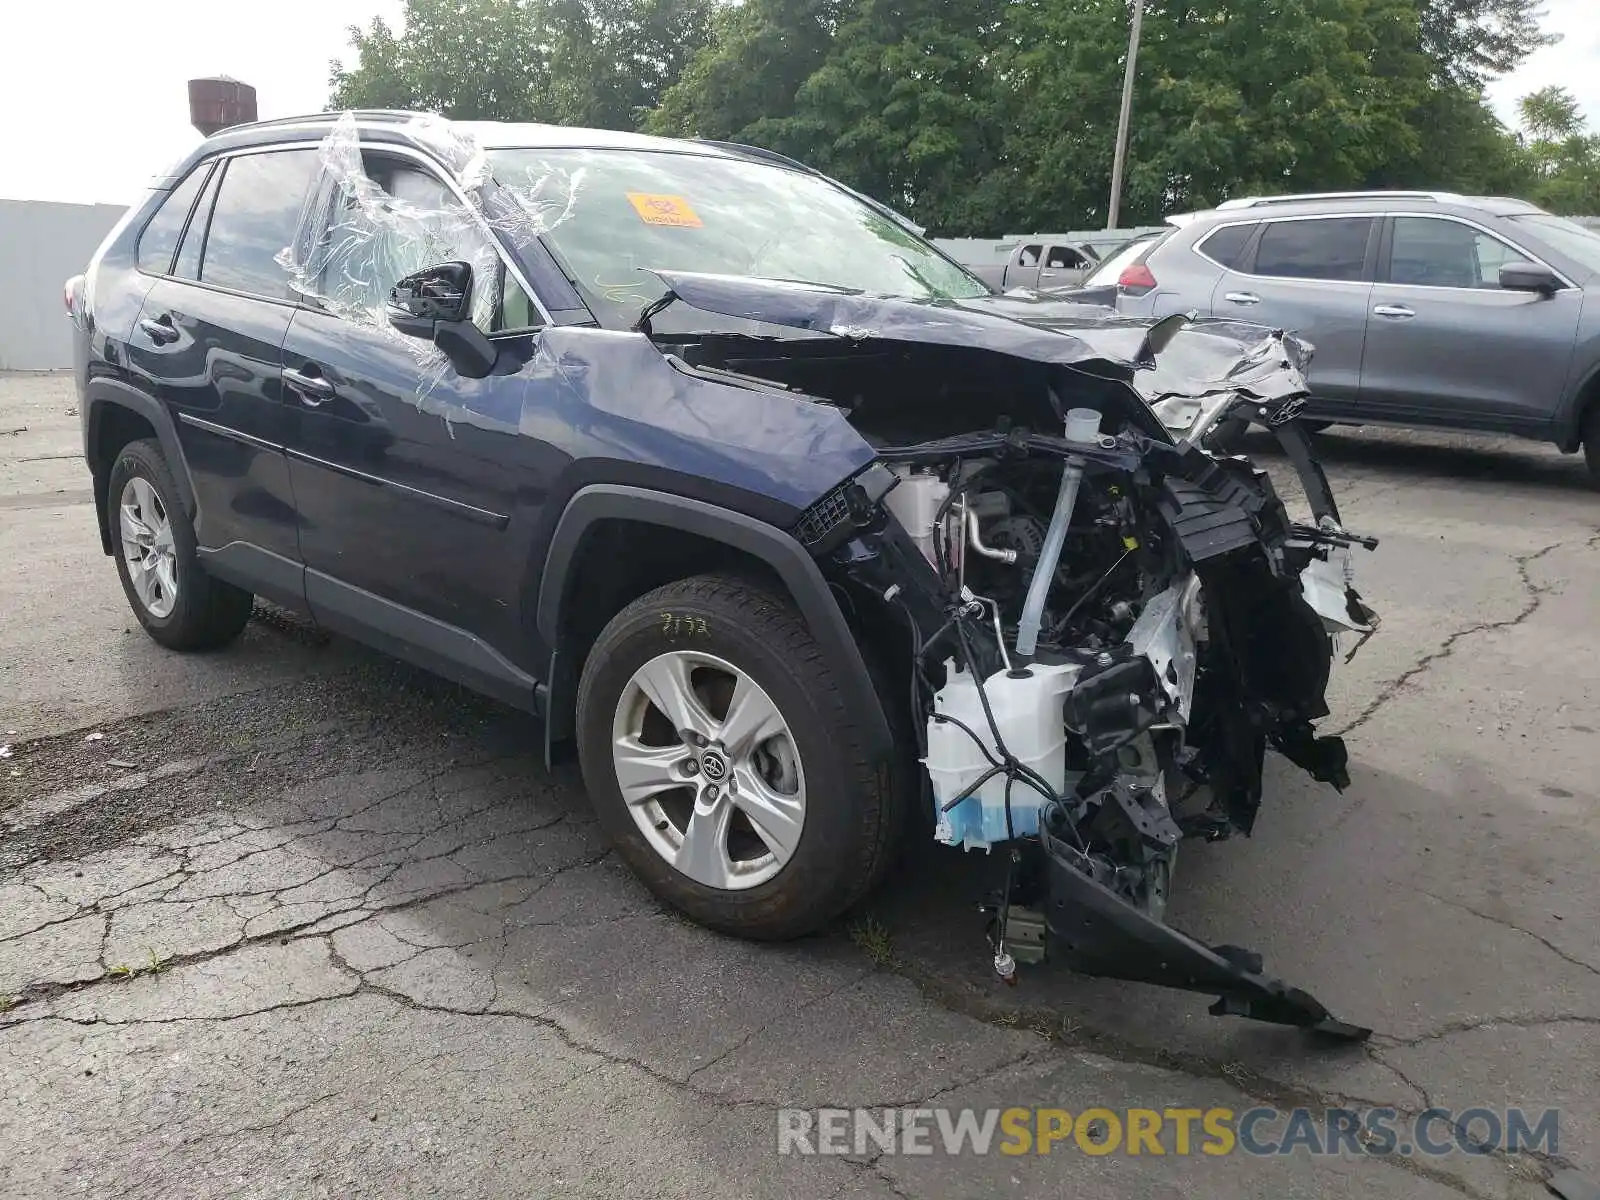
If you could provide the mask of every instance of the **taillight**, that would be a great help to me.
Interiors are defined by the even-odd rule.
[[[64,285],[63,294],[64,306],[67,314],[71,317],[75,316],[75,298],[78,290],[84,278],[81,274],[68,279]]]
[[[1118,289],[1136,295],[1149,291],[1157,286],[1157,280],[1148,266],[1141,264],[1129,266],[1122,271],[1118,279]]]

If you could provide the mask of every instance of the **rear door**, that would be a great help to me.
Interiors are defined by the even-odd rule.
[[[1390,217],[1379,280],[1372,290],[1362,374],[1362,406],[1372,416],[1540,433],[1555,413],[1569,369],[1582,301],[1582,291],[1569,287],[1550,296],[1499,288],[1498,268],[1507,261],[1541,261],[1485,227],[1455,216],[1403,214]]]
[[[130,366],[171,412],[196,495],[196,535],[207,568],[286,603],[301,603],[296,516],[284,448],[285,416],[281,378],[282,346],[294,309],[286,273],[274,257],[292,236],[316,160],[310,147],[245,152],[218,162],[205,181],[174,254],[141,254],[141,269],[160,274],[146,298],[129,343]]]
[[[1318,412],[1353,411],[1359,395],[1363,347],[1380,223],[1373,214],[1289,216],[1266,220],[1233,266],[1227,266],[1212,290],[1212,314],[1294,331],[1314,344],[1309,379]]]

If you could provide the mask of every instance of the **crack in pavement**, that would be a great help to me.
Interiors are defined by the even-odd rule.
[[[1553,1014],[1519,1014],[1501,1015],[1448,1022],[1429,1032],[1409,1038],[1403,1039],[1385,1037],[1381,1048],[1400,1047],[1410,1048],[1432,1041],[1475,1031],[1499,1027],[1522,1029],[1533,1029],[1553,1025],[1600,1025],[1600,1016],[1582,1013],[1557,1013]]]
[[[1524,555],[1513,556],[1519,580],[1527,594],[1527,601],[1519,612],[1512,617],[1493,621],[1477,622],[1449,634],[1437,649],[1419,658],[1416,663],[1380,689],[1377,694],[1354,719],[1335,732],[1339,736],[1345,736],[1364,726],[1415,679],[1427,673],[1435,663],[1451,656],[1459,641],[1474,635],[1513,628],[1528,620],[1538,611],[1551,588],[1534,584],[1528,569],[1532,563],[1557,550],[1575,547],[1592,548],[1600,544],[1600,533],[1581,541],[1561,540]]]
[[[1508,919],[1493,916],[1461,901],[1444,897],[1422,888],[1415,888],[1418,892],[1443,905],[1465,912],[1474,917],[1533,939],[1555,956],[1572,965],[1596,975],[1600,977],[1600,968],[1564,950],[1542,935],[1521,926]]]

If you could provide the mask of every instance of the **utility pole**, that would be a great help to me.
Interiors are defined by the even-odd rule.
[[[1133,0],[1130,35],[1114,154],[1110,197],[1108,206],[1107,229],[1115,229],[1118,224],[1130,122],[1137,53],[1141,34],[1144,0]]]

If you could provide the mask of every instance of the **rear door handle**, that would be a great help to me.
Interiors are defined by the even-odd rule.
[[[1384,305],[1376,305],[1372,310],[1373,314],[1381,316],[1401,319],[1413,317],[1415,313],[1413,309],[1403,305]]]
[[[1245,292],[1229,292],[1224,294],[1224,299],[1235,304],[1250,305],[1259,303],[1260,299],[1256,294]]]
[[[303,403],[315,408],[335,396],[335,388],[330,382],[320,376],[312,375],[290,368],[283,368],[281,377],[289,387],[298,394]]]
[[[160,319],[143,318],[138,321],[138,328],[160,346],[176,341],[180,335],[173,325],[170,314],[164,314]]]

